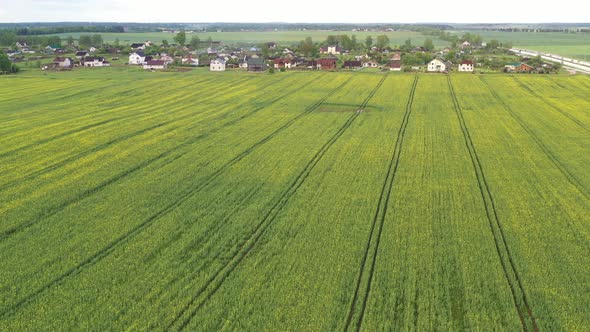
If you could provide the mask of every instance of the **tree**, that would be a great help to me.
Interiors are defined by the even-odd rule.
[[[411,40],[412,39],[408,39],[406,40],[405,40],[404,44],[400,46],[401,49],[406,52],[410,52],[412,50],[413,46]]]
[[[434,49],[434,45],[432,39],[428,38],[424,40],[424,48],[428,51],[432,51]]]
[[[71,36],[68,36],[67,41],[66,39],[67,46],[73,46],[74,44],[74,40],[73,36],[69,35]]]
[[[116,38],[114,42],[114,45],[117,49],[120,45],[120,41],[119,38]]]
[[[357,40],[356,35],[352,35],[351,38],[351,50],[357,49],[358,45],[358,44]]]
[[[17,40],[16,32],[13,31],[0,29],[0,45],[9,46],[14,46]]]
[[[371,36],[367,36],[365,40],[365,45],[366,49],[370,49],[373,45],[373,40]]]
[[[81,47],[86,47],[91,45],[92,43],[92,39],[91,35],[80,35],[78,42],[78,45]]]
[[[195,50],[199,48],[201,42],[198,36],[193,36],[190,41],[190,45],[193,50]]]
[[[181,30],[174,38],[174,39],[180,46],[184,46],[186,41],[186,34],[184,30]]]
[[[389,38],[385,35],[378,35],[377,38],[376,46],[380,49],[382,50],[383,49],[387,46],[388,46],[390,42]]]
[[[300,42],[300,48],[301,52],[303,52],[305,56],[312,56],[316,54],[317,53],[317,49],[314,44],[312,38],[308,36],[304,40]]]
[[[102,46],[103,42],[102,36],[99,34],[93,34],[91,38],[91,45],[97,47],[98,47]]]
[[[162,46],[164,47],[168,47],[169,44],[167,40],[165,39],[163,40],[162,41]]]
[[[500,44],[499,41],[494,39],[487,43],[486,48],[486,49],[490,50],[494,50],[498,48]]]
[[[326,40],[326,44],[329,45],[336,45],[338,41],[337,37],[333,35],[328,35]]]
[[[354,47],[352,47],[352,42],[351,38],[347,35],[341,35],[338,37],[340,46],[342,47],[346,50],[350,50]]]
[[[0,74],[4,74],[15,73],[19,71],[19,68],[10,61],[8,57],[4,52],[0,52]]]

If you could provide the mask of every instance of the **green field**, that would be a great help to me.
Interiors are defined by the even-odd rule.
[[[255,75],[242,72],[149,73],[107,69],[0,77],[0,331],[242,330],[251,331],[412,330],[558,330],[587,331],[590,327],[590,102],[590,78],[585,76],[495,75],[455,75],[295,72]]]
[[[216,41],[220,41],[225,44],[258,44],[273,41],[280,44],[297,44],[307,37],[311,37],[316,42],[322,42],[330,35],[336,35],[345,34],[350,36],[354,34],[359,42],[363,42],[367,36],[372,36],[374,41],[378,35],[386,35],[389,37],[391,46],[402,45],[409,37],[414,45],[423,45],[425,39],[428,38],[417,32],[405,31],[386,32],[342,31],[316,30],[308,31],[269,31],[259,32],[255,31],[243,32],[223,32],[191,33],[187,34],[187,42],[195,35],[204,41],[210,37]],[[137,42],[142,42],[148,40],[158,43],[165,39],[172,44],[175,34],[171,33],[100,33],[105,42],[112,42],[118,38],[122,44]],[[77,39],[81,33],[65,33],[56,35],[64,39],[71,35]],[[435,38],[434,42],[436,46],[445,46],[449,43]]]
[[[470,32],[480,34],[485,41],[489,41],[494,39],[505,42],[512,42],[514,47],[556,54],[563,56],[590,61],[590,34],[586,33],[556,33],[542,32],[538,33],[528,32],[508,32],[486,31],[468,31]],[[458,34],[461,35],[466,31],[459,31]]]

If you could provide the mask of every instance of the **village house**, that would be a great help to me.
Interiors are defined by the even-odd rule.
[[[320,53],[323,54],[338,55],[342,53],[342,49],[338,46],[333,45],[329,46],[320,48]]]
[[[162,54],[159,59],[160,60],[166,62],[167,65],[170,64],[174,63],[174,59],[172,57],[165,54]]]
[[[347,60],[349,61],[344,61],[342,68],[351,69],[355,69],[362,68],[362,62],[357,60]]]
[[[323,70],[335,70],[336,68],[336,58],[321,58],[317,60],[317,68]]]
[[[247,70],[250,71],[256,72],[265,71],[266,69],[266,64],[263,58],[256,57],[252,57],[247,60]]]
[[[74,62],[71,58],[67,57],[57,57],[53,60],[52,65],[52,67],[59,69],[63,69],[72,68],[74,64]]]
[[[464,60],[460,62],[458,69],[459,72],[473,72],[474,70],[474,64],[472,61],[468,60]]]
[[[427,71],[430,72],[446,72],[450,71],[451,67],[451,63],[449,62],[441,61],[443,60],[437,58],[435,59],[434,59],[428,63]]]
[[[210,62],[210,71],[225,71],[226,69],[226,62],[224,59],[218,58]]]
[[[461,44],[461,48],[464,49],[471,48],[471,43],[469,41],[465,41]]]
[[[369,61],[363,62],[363,67],[368,68],[375,68],[379,67],[379,64],[377,62],[370,60],[372,61]]]
[[[84,57],[90,56],[90,53],[86,51],[78,51],[77,53],[76,51],[75,57],[79,59],[83,58]]]
[[[531,66],[524,63],[521,63],[517,66],[516,66],[514,70],[517,72],[531,72],[535,71],[535,68]]]
[[[132,43],[131,45],[131,49],[136,50],[145,50],[145,46],[146,47],[144,43]]]
[[[288,59],[287,59],[278,58],[273,60],[275,70],[276,69],[286,68],[289,69],[295,66],[295,64],[292,60]]]
[[[145,61],[146,63],[146,57],[143,52],[138,51],[133,53],[129,56],[129,60],[128,62],[129,64],[138,65],[142,65]]]
[[[401,60],[390,60],[389,63],[389,67],[390,71],[401,71]]]
[[[199,64],[199,59],[197,58],[191,58],[193,57],[189,55],[187,58],[184,58],[181,60],[183,65],[198,66]]]
[[[102,57],[86,57],[81,61],[81,65],[84,67],[97,67],[110,66],[110,63],[107,61]]]
[[[167,67],[167,63],[165,61],[161,60],[150,60],[143,64],[143,69],[150,70],[161,70],[166,68]]]

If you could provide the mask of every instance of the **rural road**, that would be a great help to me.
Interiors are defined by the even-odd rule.
[[[519,55],[534,56],[540,55],[542,59],[549,61],[561,63],[565,67],[569,69],[573,69],[586,74],[590,74],[590,62],[573,59],[553,54],[546,53],[522,49],[513,48],[509,50]]]

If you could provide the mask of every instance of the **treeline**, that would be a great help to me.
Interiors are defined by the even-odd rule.
[[[121,26],[56,26],[54,27],[41,27],[33,28],[27,27],[14,29],[17,36],[41,35],[55,34],[68,33],[118,33],[125,32],[125,27]]]
[[[0,46],[4,46],[12,48],[16,47],[16,42],[24,42],[31,47],[36,47],[40,46],[44,47],[49,45],[59,47],[61,46],[61,38],[57,36],[19,36],[13,31],[4,30],[0,30]]]

